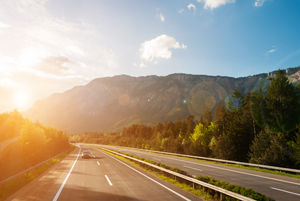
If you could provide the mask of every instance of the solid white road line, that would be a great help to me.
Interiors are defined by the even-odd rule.
[[[121,163],[129,168],[143,176],[157,184],[173,193],[183,199],[187,201],[191,201],[191,200],[180,194],[164,185],[155,180],[141,172],[132,167],[116,158],[115,158],[112,156],[104,152],[102,152],[106,155]]]
[[[100,166],[100,162],[98,161],[97,160],[97,165]]]
[[[53,201],[57,201],[57,200],[59,197],[64,187],[64,186],[66,183],[76,163],[79,157],[81,150],[81,146],[77,155],[77,157],[74,162],[66,177],[60,187],[58,191],[53,199]]]
[[[105,177],[108,182],[111,187],[112,185],[112,184],[110,180],[106,174]]]
[[[201,169],[188,166],[182,166],[190,169],[198,170],[196,171],[203,171]]]
[[[172,157],[156,156],[159,157],[164,158],[172,160],[175,160],[183,162],[197,165],[202,166],[218,169],[219,169],[223,170],[237,173],[242,174],[253,176],[276,181],[287,183],[300,186],[300,183],[292,182],[280,179],[273,178],[265,176],[258,175],[250,173],[243,172],[235,170],[228,169],[226,168],[218,167],[210,165],[202,164],[199,163],[186,160],[177,159]],[[150,154],[148,154],[152,156],[154,155]],[[121,150],[120,150],[121,152],[123,151]],[[135,153],[134,151],[133,153]]]
[[[291,194],[298,196],[300,196],[300,194],[298,193],[293,192],[284,190],[282,189],[280,189],[273,187],[270,188],[272,189],[283,192]]]

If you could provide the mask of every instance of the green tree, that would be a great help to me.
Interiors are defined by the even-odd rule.
[[[265,98],[265,105],[264,114],[267,125],[269,130],[276,132],[282,132],[284,133],[295,129],[299,123],[300,119],[300,114],[299,116],[300,110],[299,99],[298,95],[297,88],[292,85],[289,81],[283,70],[278,70],[275,78],[271,80],[270,86],[268,87],[267,92]]]
[[[299,160],[292,145],[297,146],[291,141],[287,141],[287,140],[282,133],[275,133],[262,131],[257,135],[253,141],[253,143],[250,148],[251,152],[250,153],[250,162],[252,163],[265,164],[277,166],[295,167],[296,161]]]
[[[233,95],[237,98],[238,102],[236,102],[234,107],[230,107],[230,111],[228,111],[224,118],[224,130],[221,135],[216,137],[215,145],[213,151],[214,155],[219,158],[242,161],[248,161],[248,156],[249,148],[254,137],[255,133],[257,129],[255,125],[253,125],[254,121],[251,114],[250,110],[251,94],[247,94],[244,96],[240,93],[237,92]]]
[[[210,145],[209,147],[212,138],[217,129],[217,125],[215,123],[211,122],[209,126],[207,126],[207,127],[200,122],[200,123],[197,124],[192,135],[190,136],[191,146],[193,154],[195,154],[205,156],[209,156],[211,152],[210,147]]]

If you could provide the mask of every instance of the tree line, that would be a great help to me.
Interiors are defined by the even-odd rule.
[[[22,117],[20,113],[16,111],[13,112],[0,114],[0,143],[5,143],[5,141],[15,138],[16,140],[6,146],[0,153],[0,180],[14,174],[35,164],[36,164],[70,148],[67,135],[61,131],[53,128],[42,125],[38,122],[34,123],[28,119]]]
[[[73,135],[70,139],[81,142],[97,143],[126,146],[149,149],[211,157],[240,161],[263,164],[296,168],[300,168],[300,85],[295,85],[290,82],[284,72],[279,70],[271,81],[266,91],[261,90],[243,94],[237,91],[232,94],[229,101],[226,105],[222,104],[218,104],[214,113],[207,109],[199,119],[189,116],[183,120],[178,120],[174,122],[169,122],[159,123],[153,126],[148,126],[141,124],[136,124],[123,129],[121,132],[109,133],[87,133],[80,135]]]

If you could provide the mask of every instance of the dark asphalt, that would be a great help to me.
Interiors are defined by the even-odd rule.
[[[158,162],[165,164],[171,167],[175,167],[185,171],[191,175],[196,176],[210,176],[216,179],[226,181],[230,183],[253,189],[256,191],[261,193],[276,200],[283,201],[300,201],[300,179],[267,173],[226,166],[222,165],[205,162],[200,162],[195,160],[154,153],[135,149],[119,147],[105,146],[108,148],[130,154],[138,156]]]
[[[88,159],[78,159],[61,192],[58,197],[57,201],[65,201],[69,200],[74,201],[100,200],[109,201],[138,201],[155,200],[159,201],[200,200],[200,199],[168,183],[154,177],[103,152],[97,149],[83,146],[81,150],[89,149],[96,158]],[[35,200],[52,201],[66,178],[78,154],[78,148],[63,160],[51,168],[39,177],[32,181],[6,200],[23,201],[31,201]]]

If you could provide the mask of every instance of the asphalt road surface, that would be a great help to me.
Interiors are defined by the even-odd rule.
[[[216,179],[226,181],[230,183],[253,189],[256,191],[261,193],[276,200],[283,201],[300,201],[300,179],[267,173],[249,170],[221,165],[205,162],[200,162],[195,160],[176,157],[173,156],[160,154],[143,151],[140,150],[120,147],[106,146],[108,148],[125,153],[138,156],[158,162],[165,164],[171,167],[175,167],[185,171],[191,175],[196,176],[210,176]]]
[[[31,201],[35,200],[52,201],[87,201],[91,200],[94,201],[98,200],[107,201],[142,201],[146,200],[165,201],[200,200],[199,198],[172,185],[148,174],[143,171],[125,163],[97,149],[82,146],[81,150],[77,149],[60,162],[51,168],[43,174],[22,188],[6,200],[21,201]],[[89,150],[94,158],[88,159],[82,159],[79,153],[84,150]]]

